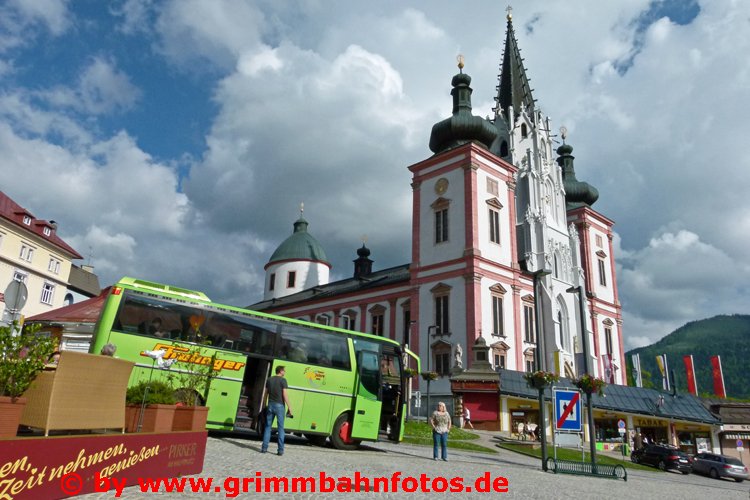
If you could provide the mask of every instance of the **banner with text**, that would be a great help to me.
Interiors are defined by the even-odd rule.
[[[191,432],[115,434],[76,436],[37,437],[0,439],[0,499],[59,499],[95,491],[95,482],[108,480],[115,484],[133,486],[141,477],[174,477],[200,473],[203,467],[207,438],[207,431]]]

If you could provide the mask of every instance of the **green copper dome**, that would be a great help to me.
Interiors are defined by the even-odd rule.
[[[283,242],[275,251],[268,262],[267,266],[275,262],[288,261],[315,261],[324,263],[330,266],[323,248],[317,240],[312,235],[307,232],[308,222],[301,216],[294,224],[294,231],[292,235]]]

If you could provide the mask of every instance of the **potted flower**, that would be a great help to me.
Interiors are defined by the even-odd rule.
[[[128,388],[126,396],[126,432],[171,432],[176,408],[174,390],[170,384],[161,380],[144,380]]]
[[[219,374],[214,368],[216,364],[216,353],[211,354],[205,349],[199,346],[194,346],[186,354],[181,356],[181,361],[178,365],[178,369],[170,374],[169,379],[175,391],[177,406],[172,430],[176,431],[197,430],[204,430],[206,426],[208,409],[204,404],[208,397],[211,381]]]
[[[434,371],[428,371],[420,373],[424,381],[433,381],[437,380],[438,376],[438,373]]]
[[[13,322],[12,326],[0,326],[0,437],[15,437],[26,400],[22,396],[37,376],[44,368],[56,347],[56,339],[38,334],[39,326],[29,327],[16,334],[17,324]]]
[[[403,371],[406,378],[412,378],[417,375],[417,370],[410,368],[406,367]]]
[[[578,379],[573,381],[574,385],[588,395],[595,393],[600,396],[604,396],[604,389],[607,384],[602,378],[593,377],[588,374],[584,374]]]
[[[556,373],[539,370],[532,372],[528,372],[524,374],[524,378],[530,387],[538,389],[543,389],[556,382],[560,379]]]

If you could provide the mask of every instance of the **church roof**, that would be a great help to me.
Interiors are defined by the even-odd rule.
[[[534,107],[534,100],[532,96],[532,90],[526,72],[515,35],[512,22],[512,16],[510,11],[507,16],[507,27],[501,72],[499,76],[499,84],[497,88],[498,93],[495,99],[497,105],[494,109],[496,117],[503,116],[507,123],[512,124],[522,108],[526,108],[530,112]],[[511,117],[507,115],[509,106],[513,107],[515,117]]]
[[[316,286],[300,292],[279,298],[264,301],[248,306],[249,309],[261,311],[277,307],[284,307],[316,299],[325,298],[329,299],[338,296],[398,283],[408,283],[410,278],[409,263],[400,266],[373,272],[365,277],[350,278],[323,285]]]
[[[471,96],[472,90],[470,86],[471,76],[462,72],[463,60],[459,55],[459,68],[461,72],[452,77],[453,115],[435,124],[432,129],[429,144],[431,151],[438,153],[469,142],[474,142],[488,149],[498,135],[497,128],[487,120],[471,113]]]
[[[557,163],[561,166],[565,192],[565,197],[567,209],[577,208],[584,205],[589,206],[593,205],[598,199],[599,193],[595,187],[584,181],[579,181],[576,177],[574,166],[574,156],[571,155],[573,149],[569,144],[564,144],[557,149],[557,153],[560,155],[557,159]]]
[[[265,267],[277,262],[290,261],[310,261],[319,262],[330,266],[322,245],[307,231],[308,223],[302,216],[294,223],[294,229],[293,234],[284,241],[279,246],[274,252]]]

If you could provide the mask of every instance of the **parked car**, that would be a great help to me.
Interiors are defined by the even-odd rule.
[[[715,479],[722,477],[731,478],[738,482],[748,479],[748,470],[739,459],[723,455],[705,452],[695,455],[693,466],[693,472],[708,475]]]
[[[648,445],[631,453],[631,462],[648,465],[656,467],[663,471],[670,470],[676,470],[684,474],[689,474],[692,469],[691,458],[685,453],[674,447],[663,445]]]

